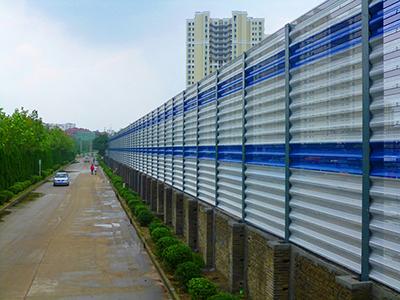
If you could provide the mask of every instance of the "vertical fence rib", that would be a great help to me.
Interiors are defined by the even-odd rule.
[[[242,149],[241,147],[242,153],[242,168],[241,172],[242,180],[242,185],[241,189],[242,193],[242,219],[244,222],[246,215],[246,209],[245,211],[246,205],[245,201],[246,197],[246,174],[245,176],[246,170],[246,147],[245,149],[246,143],[246,95],[245,86],[246,88],[245,79],[246,54],[246,52],[244,52],[242,56]]]
[[[369,0],[362,0],[362,159],[362,229],[361,266],[361,280],[365,281],[369,280],[369,261],[370,249],[369,245],[370,235],[369,225],[370,221],[370,213],[369,209],[370,203],[370,73],[370,66],[369,57],[370,53],[369,36],[370,35],[369,26],[370,15],[369,10]]]
[[[218,117],[219,113],[218,108],[218,86],[219,78],[218,80],[219,75],[219,71],[217,70],[215,74],[216,78],[215,79],[215,103],[216,107],[215,116],[215,206],[218,206]]]
[[[199,82],[197,82],[196,87],[196,198],[200,197],[199,196]]]
[[[290,62],[290,25],[286,23],[285,30],[285,241],[289,241],[290,233],[289,229],[290,223],[290,180],[289,182],[290,176],[290,119]]]

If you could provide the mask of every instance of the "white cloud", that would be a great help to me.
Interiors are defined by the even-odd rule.
[[[100,129],[111,126],[115,129],[125,126],[140,116],[161,104],[166,96],[164,92],[169,91],[171,97],[182,85],[183,77],[172,86],[163,80],[163,75],[159,71],[163,64],[169,64],[161,58],[148,59],[152,56],[147,52],[153,45],[132,45],[121,48],[91,46],[80,43],[65,31],[62,24],[50,21],[37,12],[27,11],[22,1],[14,5],[0,3],[0,65],[0,107],[5,108],[6,112],[11,112],[14,108],[23,106],[29,109],[37,109],[44,120],[48,122],[76,122],[81,126],[93,129]],[[156,81],[159,88],[153,88]]]

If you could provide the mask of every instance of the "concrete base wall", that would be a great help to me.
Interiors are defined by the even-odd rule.
[[[159,181],[157,184],[157,189],[156,210],[158,215],[163,216],[164,214],[164,185],[163,183]]]
[[[150,191],[149,195],[150,207],[152,211],[156,213],[157,211],[157,180],[153,179],[151,179],[150,186]]]
[[[164,198],[163,209],[164,223],[169,226],[172,226],[172,188],[166,185],[164,187]]]
[[[244,224],[235,221],[221,213],[217,212],[214,217],[215,217],[215,267],[224,276],[228,283],[229,290],[233,292],[237,292],[244,288],[244,275],[245,243],[245,228]]]
[[[211,269],[214,265],[214,211],[213,207],[202,203],[203,202],[198,202],[198,215],[197,213],[198,221],[198,250],[204,261],[207,269]]]
[[[198,215],[197,201],[190,196],[185,195],[183,199],[183,234],[186,244],[190,246],[193,250],[197,250],[198,232],[198,224],[197,213]]]
[[[136,170],[132,170],[108,158],[107,162],[116,173],[121,175],[127,183],[135,189],[144,200],[148,200],[151,209],[163,219],[165,224],[171,226],[176,234],[181,236],[192,249],[197,250],[204,260],[208,269],[216,269],[224,278],[230,291],[237,292],[243,289],[247,299],[295,299],[306,300],[329,299],[357,300],[380,299],[400,299],[400,294],[376,282],[361,282],[357,280],[357,276],[345,269],[293,244],[286,244],[281,240],[250,225],[239,222],[218,209],[197,199],[188,196],[166,184],[155,180]]]
[[[172,226],[175,234],[179,236],[183,235],[183,224],[184,220],[183,215],[183,193],[175,190],[173,190],[172,195]]]

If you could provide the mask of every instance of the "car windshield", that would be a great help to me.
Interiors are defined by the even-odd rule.
[[[61,178],[68,177],[67,173],[58,173],[54,176],[57,178]]]

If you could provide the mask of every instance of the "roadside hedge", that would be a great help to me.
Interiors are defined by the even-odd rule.
[[[38,177],[31,177],[39,174],[39,169],[38,162],[41,158],[42,164],[43,175],[47,176],[51,174],[52,170],[58,167],[66,161],[71,161],[75,156],[75,147],[73,139],[65,134],[61,129],[49,129],[42,121],[39,117],[36,111],[29,112],[23,109],[15,110],[13,114],[7,116],[0,107],[0,190],[10,190],[16,193],[20,191],[22,187],[27,185],[28,180],[32,183],[38,181]]]

